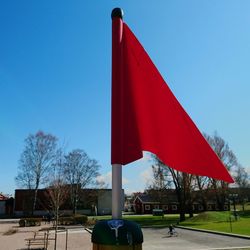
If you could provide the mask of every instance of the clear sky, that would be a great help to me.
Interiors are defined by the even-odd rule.
[[[68,150],[79,148],[83,149],[93,158],[97,159],[102,166],[101,171],[104,179],[110,178],[110,114],[111,82],[111,12],[114,7],[121,7],[124,11],[124,21],[128,24],[142,44],[180,102],[201,131],[211,135],[216,130],[228,143],[242,165],[249,170],[250,166],[250,68],[250,1],[246,0],[188,0],[177,0],[173,1],[159,0],[154,1],[136,0],[117,1],[105,0],[92,0],[56,1],[13,0],[11,1],[0,1],[0,168],[0,192],[13,194],[16,187],[14,178],[17,174],[18,161],[24,145],[24,139],[30,134],[42,130],[58,137],[61,143],[66,145]],[[143,190],[147,178],[150,174],[150,165],[145,158],[144,160],[138,161],[123,168],[124,186],[126,191]]]

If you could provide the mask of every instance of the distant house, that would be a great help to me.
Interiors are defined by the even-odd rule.
[[[134,208],[133,203],[134,199],[133,196],[129,195],[125,195],[124,210],[124,212],[134,212]]]
[[[152,214],[154,209],[161,209],[164,213],[175,214],[180,212],[179,201],[178,203],[177,197],[174,190],[169,189],[162,192],[158,192],[153,190],[149,193],[138,193],[135,197],[133,205],[135,213],[140,214]],[[199,197],[196,191],[196,197],[193,201],[192,206],[193,212],[198,213],[206,210],[210,211],[214,211],[219,210],[215,197],[210,194],[208,195],[206,203],[206,208]],[[223,206],[222,210],[229,210],[229,205],[228,200]],[[186,212],[188,212],[188,208],[187,210]]]
[[[0,194],[0,201],[7,200],[9,198],[1,193]]]
[[[250,202],[250,187],[240,188],[234,187],[236,188],[231,188],[230,190],[230,194],[236,194],[236,198],[235,196],[236,202],[240,203],[245,202]]]
[[[1,192],[0,195],[0,216],[11,216],[13,214],[14,200],[12,197],[8,197],[4,195]]]
[[[112,189],[81,189],[79,195],[77,203],[77,213],[89,215],[97,215],[112,214]],[[32,210],[33,200],[34,194],[34,190],[22,189],[16,189],[15,192],[15,203],[14,212],[16,216],[24,216],[30,214]],[[53,212],[51,205],[51,198],[48,194],[48,189],[39,189],[37,193],[37,200],[34,215],[45,215],[49,212]],[[68,194],[60,208],[59,214],[63,215],[72,213],[72,206],[70,200],[70,195]],[[123,198],[124,196],[124,190],[123,192]]]
[[[134,209],[135,213],[140,214],[152,214],[154,209],[160,209],[164,211],[164,213],[179,213],[179,208],[178,203],[175,196],[172,196],[172,192],[168,195],[173,199],[169,200],[171,199],[164,197],[159,198],[149,194],[141,193],[136,196],[134,200]]]

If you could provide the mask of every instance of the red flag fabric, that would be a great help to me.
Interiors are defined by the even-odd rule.
[[[227,170],[199,131],[196,126],[175,97],[142,46],[129,28],[119,17],[113,18],[112,49],[112,134],[111,163],[124,165],[139,159],[142,157],[142,151],[148,151],[155,154],[168,166],[176,170],[192,174],[210,177],[232,183],[234,182]]]

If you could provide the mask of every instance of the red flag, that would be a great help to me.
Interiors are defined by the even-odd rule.
[[[129,28],[119,17],[113,18],[112,53],[112,136],[111,163],[124,165],[139,159],[142,157],[142,151],[148,151],[155,154],[168,166],[179,171],[197,175],[206,176],[232,183],[234,182],[227,170],[199,131],[196,126],[175,97],[142,46]]]

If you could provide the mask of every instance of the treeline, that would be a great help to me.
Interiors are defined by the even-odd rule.
[[[153,180],[151,184],[147,186],[146,191],[152,195],[157,195],[159,200],[164,193],[164,190],[174,188],[180,208],[180,221],[185,220],[185,212],[188,211],[191,218],[193,215],[193,202],[198,198],[201,202],[205,210],[207,210],[207,205],[209,194],[213,193],[219,210],[223,210],[225,203],[226,205],[230,201],[229,184],[223,181],[218,180],[202,176],[197,176],[190,174],[177,171],[164,165],[162,161],[154,155],[152,155],[154,164],[152,166],[153,176]],[[204,133],[204,136],[219,158],[224,164],[233,177],[238,188],[237,199],[241,202],[243,206],[246,201],[246,197],[244,197],[244,192],[240,192],[245,188],[250,187],[249,181],[249,177],[244,167],[239,164],[235,155],[226,142],[215,132],[214,135],[210,136]]]

